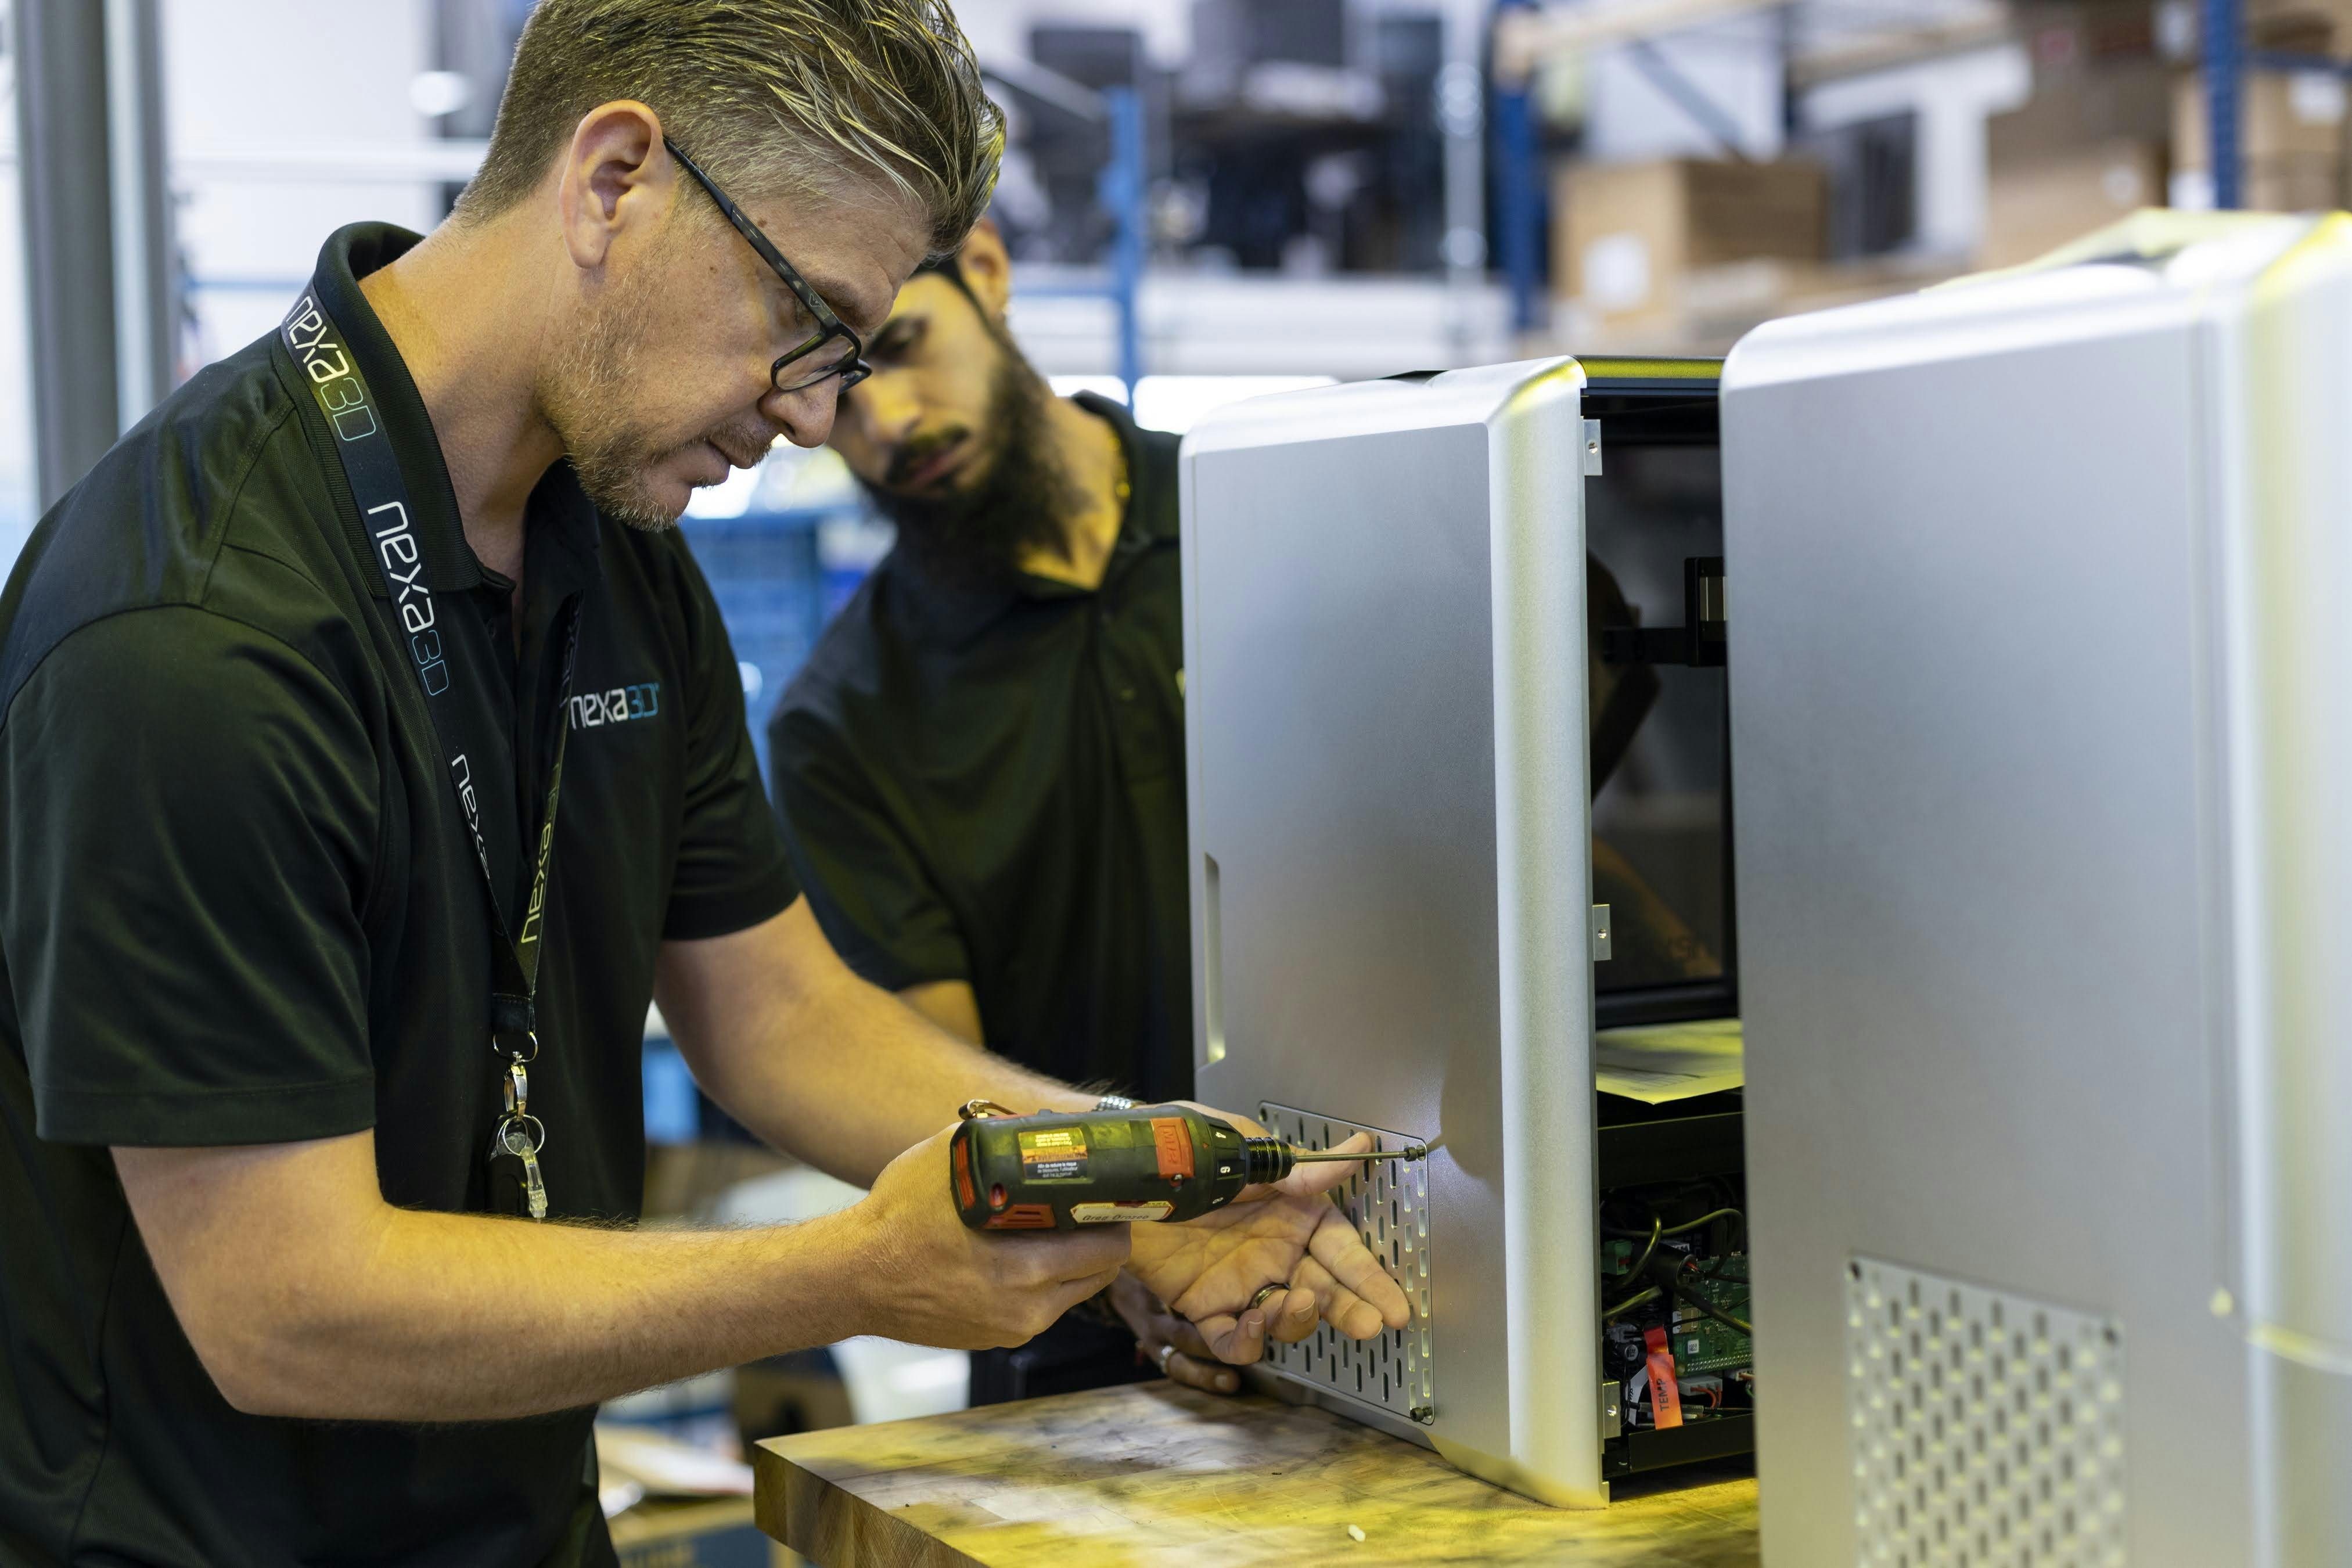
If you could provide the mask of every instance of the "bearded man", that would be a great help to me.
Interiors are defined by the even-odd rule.
[[[1003,240],[984,220],[955,258],[918,272],[867,348],[874,374],[843,398],[830,441],[898,531],[895,545],[825,632],[770,721],[773,791],[799,879],[835,947],[853,969],[964,1038],[1039,1071],[1157,1101],[1191,1093],[1192,1067],[1176,436],[1138,428],[1122,406],[1100,397],[1055,398],[1004,327],[1011,273]],[[1112,1298],[1133,1333],[1077,1315],[1021,1349],[975,1358],[971,1392],[979,1402],[1093,1385],[1136,1376],[1137,1358],[1195,1386],[1230,1391],[1234,1376],[1131,1281]]]
[[[693,489],[759,459],[775,437],[818,444],[914,266],[960,243],[988,197],[1002,138],[967,44],[939,0],[541,0],[522,37],[485,164],[451,220],[429,238],[367,224],[336,233],[279,331],[203,372],[122,439],[38,526],[0,600],[0,1556],[16,1564],[567,1564],[614,1561],[598,1501],[590,1418],[603,1397],[858,1333],[974,1349],[1019,1343],[1129,1268],[1236,1363],[1325,1316],[1359,1337],[1404,1323],[1404,1300],[1309,1177],[1192,1223],[1018,1236],[969,1231],[951,1206],[943,1131],[967,1099],[1082,1110],[1096,1098],[961,1041],[843,968],[799,892],[756,776],[733,659],[709,590],[671,525]],[[640,1021],[656,995],[700,1083],[746,1127],[872,1193],[842,1214],[789,1228],[641,1231]]]

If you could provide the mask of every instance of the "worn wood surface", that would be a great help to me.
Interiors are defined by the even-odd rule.
[[[1619,1484],[1610,1510],[1580,1512],[1546,1508],[1459,1473],[1432,1453],[1323,1412],[1255,1396],[1222,1399],[1160,1383],[1047,1398],[870,1426],[836,1428],[766,1441],[754,1455],[760,1526],[824,1568],[964,1568],[971,1563],[1246,1568],[1260,1564],[1547,1563],[1603,1568],[1756,1568],[1757,1484],[1736,1468],[1668,1473]]]

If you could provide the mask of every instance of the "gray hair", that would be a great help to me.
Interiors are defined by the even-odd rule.
[[[945,0],[541,0],[521,34],[485,162],[455,210],[459,222],[490,218],[522,202],[592,109],[622,99],[649,105],[671,137],[740,200],[755,194],[834,194],[860,181],[898,193],[926,214],[933,255],[956,249],[989,204],[1003,144],[1003,118],[983,90],[977,61]]]

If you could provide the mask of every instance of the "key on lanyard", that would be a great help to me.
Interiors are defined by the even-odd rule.
[[[525,1057],[519,1052],[510,1058],[504,1088],[507,1110],[495,1134],[493,1154],[501,1150],[519,1158],[523,1167],[527,1210],[532,1220],[543,1220],[548,1211],[548,1201],[538,1157],[546,1139],[543,1125],[528,1111],[528,1078]]]

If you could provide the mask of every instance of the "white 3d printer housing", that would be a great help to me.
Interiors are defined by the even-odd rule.
[[[1415,1304],[1411,1327],[1358,1346],[1330,1335],[1268,1359],[1280,1384],[1530,1496],[1576,1507],[1605,1504],[1604,1428],[1613,1411],[1600,1363],[1585,489],[1602,459],[1586,399],[1598,376],[1701,410],[1712,494],[1715,362],[1581,362],[1562,358],[1315,389],[1237,404],[1194,426],[1181,456],[1187,722],[1198,1094],[1313,1144],[1369,1130],[1387,1146],[1429,1142],[1428,1161],[1372,1167],[1349,1208]]]
[[[1770,1565],[2084,1563],[2156,1568],[2344,1563],[2352,1549],[2352,218],[2143,216],[2040,268],[1760,327],[1727,362],[1723,418],[1733,713],[1765,1562]]]

